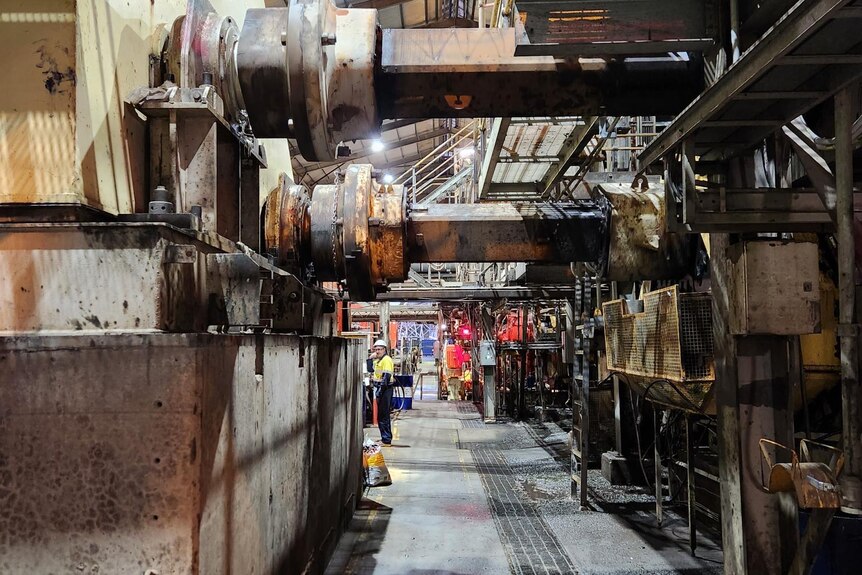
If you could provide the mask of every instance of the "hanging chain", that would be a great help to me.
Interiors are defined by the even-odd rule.
[[[336,241],[337,233],[337,224],[338,206],[340,193],[340,177],[336,174],[335,183],[335,197],[333,202],[333,210],[331,224],[331,236],[332,258],[332,265],[334,271],[336,267],[337,257]]]

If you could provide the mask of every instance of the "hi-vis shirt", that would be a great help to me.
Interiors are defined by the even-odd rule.
[[[392,358],[387,354],[382,357],[382,358],[374,360],[374,371],[373,378],[375,382],[382,382],[385,373],[394,374],[394,364]],[[390,384],[392,382],[390,377]]]

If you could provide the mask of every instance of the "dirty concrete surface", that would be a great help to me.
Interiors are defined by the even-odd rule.
[[[685,519],[667,509],[663,528],[656,527],[653,497],[641,488],[610,486],[597,470],[590,473],[592,509],[582,511],[570,497],[566,433],[554,424],[499,423],[485,425],[472,403],[430,401],[427,388],[424,401],[414,400],[414,409],[402,412],[395,423],[395,446],[383,450],[393,481],[392,486],[368,488],[347,534],[342,540],[326,573],[381,574],[468,574],[472,573],[557,574],[625,574],[722,573],[721,545],[699,534],[697,557],[692,557],[688,549],[688,528]],[[365,427],[366,436],[377,438],[376,428]]]

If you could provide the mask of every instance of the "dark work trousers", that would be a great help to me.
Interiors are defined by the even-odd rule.
[[[378,426],[381,436],[382,443],[391,443],[392,439],[391,421],[390,417],[391,405],[393,394],[393,389],[391,385],[383,386],[379,389],[379,394],[377,398],[378,404]]]

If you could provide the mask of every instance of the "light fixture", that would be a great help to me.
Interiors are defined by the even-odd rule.
[[[371,151],[374,152],[380,152],[384,150],[386,148],[381,140],[376,139],[372,141],[371,146]]]
[[[465,147],[467,148],[462,148],[459,152],[459,156],[463,159],[469,158],[473,156],[476,150],[472,147]]]
[[[384,174],[383,178],[383,182],[386,184],[391,184],[394,180],[394,176],[391,174],[386,173],[388,174]]]

